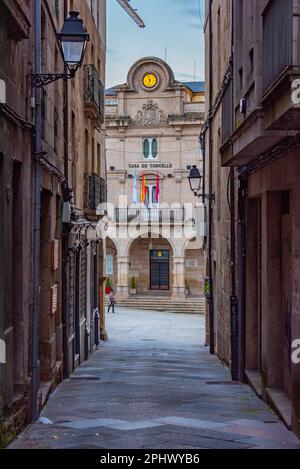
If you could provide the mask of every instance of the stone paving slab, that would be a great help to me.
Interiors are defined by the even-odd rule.
[[[39,423],[31,425],[10,445],[11,449],[25,448],[122,449],[138,448],[145,449],[255,449],[272,448],[285,449],[300,448],[300,442],[284,425],[269,407],[255,395],[249,386],[240,383],[232,384],[229,371],[204,347],[204,320],[202,316],[128,310],[121,309],[114,315],[108,315],[109,342],[102,344],[99,350],[76,370],[70,379],[63,382],[51,396],[42,414],[49,422],[43,425]]]

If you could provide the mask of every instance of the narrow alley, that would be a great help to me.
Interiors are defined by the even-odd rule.
[[[156,448],[173,449],[200,448],[205,449],[300,448],[299,440],[285,427],[269,407],[259,399],[247,385],[232,382],[229,370],[220,363],[217,358],[209,355],[209,351],[204,345],[204,317],[199,315],[181,315],[169,313],[131,310],[118,308],[116,315],[108,314],[107,327],[110,339],[86,362],[76,369],[70,379],[63,382],[51,396],[38,423],[30,425],[9,447],[15,449],[27,448],[68,449],[129,449]]]

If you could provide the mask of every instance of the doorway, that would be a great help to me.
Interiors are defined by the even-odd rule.
[[[150,289],[152,290],[165,291],[170,289],[170,250],[150,250]]]

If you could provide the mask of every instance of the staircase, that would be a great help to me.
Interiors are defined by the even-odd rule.
[[[185,299],[181,300],[173,300],[170,296],[142,295],[138,295],[136,296],[132,296],[127,299],[117,300],[117,307],[131,308],[134,309],[148,310],[168,312],[184,314],[205,314],[205,297],[189,297]]]

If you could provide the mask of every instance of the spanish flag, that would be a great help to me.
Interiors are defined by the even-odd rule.
[[[143,173],[142,179],[141,192],[141,196],[140,198],[142,203],[145,204],[147,195],[147,191],[146,182],[145,174]]]

